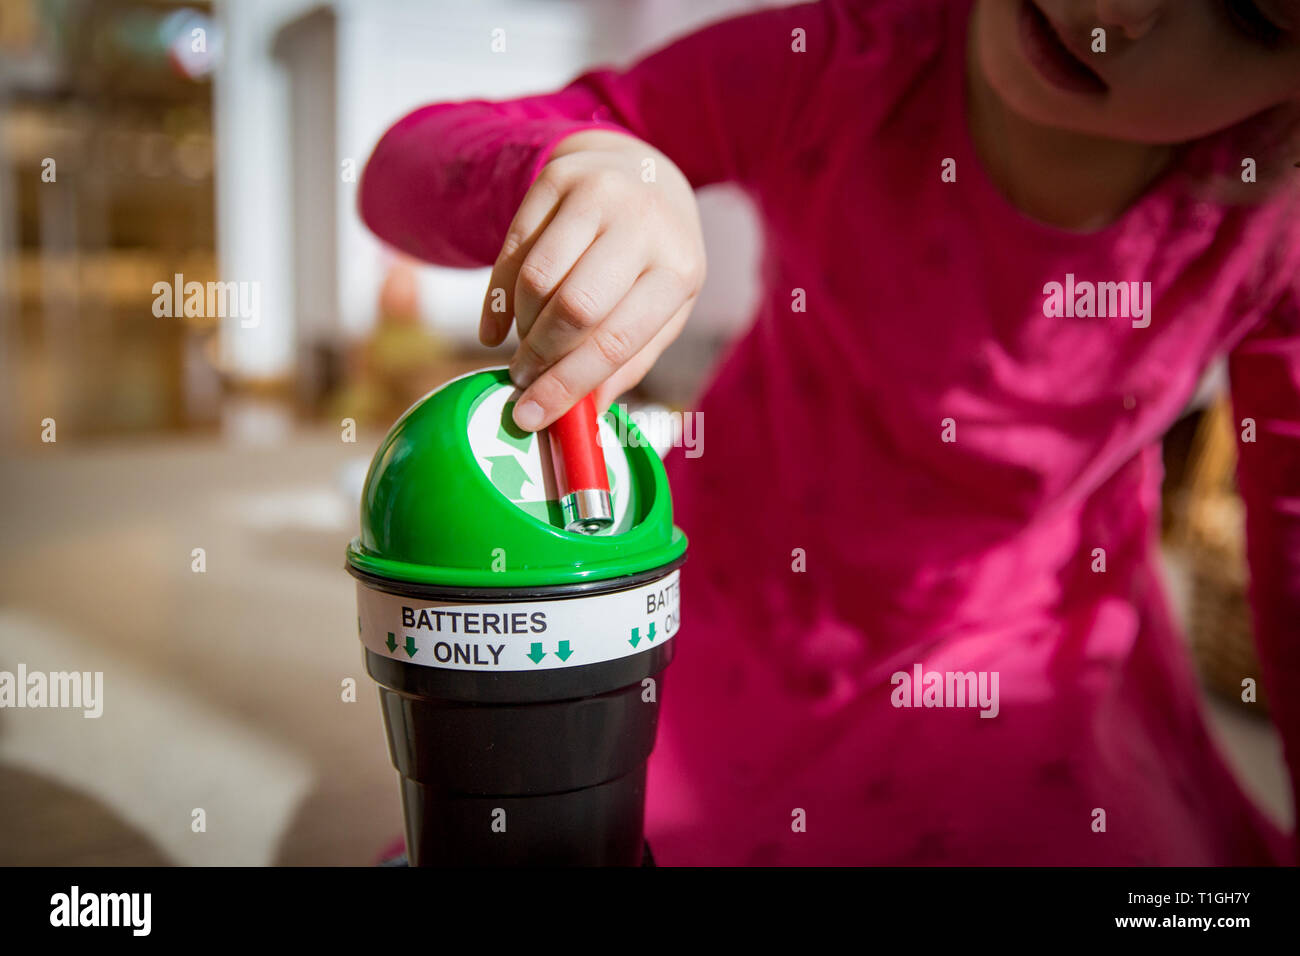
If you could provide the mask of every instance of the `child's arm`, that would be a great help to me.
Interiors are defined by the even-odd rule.
[[[494,264],[481,319],[480,336],[490,346],[503,342],[513,320],[522,343],[511,364],[512,378],[526,390],[515,405],[515,421],[529,430],[544,427],[593,389],[601,407],[638,381],[684,325],[704,277],[704,249],[692,188],[731,179],[754,188],[785,151],[818,106],[811,86],[831,57],[839,3],[769,10],[713,25],[653,54],[626,71],[594,70],[556,93],[504,102],[477,101],[424,107],[403,118],[382,137],[365,169],[360,192],[361,215],[373,231],[390,243],[426,261],[455,266]]]
[[[816,107],[801,98],[808,77],[827,59],[832,16],[821,4],[768,10],[711,25],[652,54],[625,71],[604,69],[588,72],[557,92],[500,102],[474,101],[428,105],[412,112],[393,125],[380,140],[367,164],[360,188],[360,212],[369,227],[389,243],[427,261],[452,266],[491,265],[520,201],[557,142],[579,129],[602,128],[631,134],[664,152],[696,187],[726,180],[746,181],[766,159],[789,145],[788,132],[798,114]],[[794,53],[792,31],[804,30],[807,52]]]
[[[1235,425],[1240,436],[1243,419],[1254,419],[1255,442],[1239,442],[1238,484],[1247,507],[1246,529],[1255,638],[1273,719],[1281,735],[1296,805],[1300,810],[1300,289],[1292,290],[1270,319],[1254,331],[1231,353],[1230,368]]]

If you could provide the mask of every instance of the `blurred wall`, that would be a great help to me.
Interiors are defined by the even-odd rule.
[[[291,312],[291,291],[289,195],[287,80],[271,55],[273,36],[287,21],[315,6],[314,0],[221,0],[215,8],[225,36],[223,58],[214,80],[214,126],[216,137],[217,250],[222,280],[260,282],[260,321],[255,328],[246,328],[237,315],[221,320],[221,358],[224,366],[238,376],[254,378],[288,373],[294,360],[294,328]]]
[[[563,85],[586,61],[601,55],[602,38],[594,29],[591,3],[558,0],[461,4],[390,0],[383,3],[348,3],[342,13],[342,90],[339,146],[342,157],[354,159],[359,169],[382,134],[395,120],[416,107],[441,100],[510,97]],[[347,213],[342,217],[340,261],[349,264],[341,277],[344,329],[354,333],[367,327],[373,319],[375,293],[386,254],[355,214],[356,183],[343,183],[339,198]],[[439,327],[461,337],[474,336],[489,271],[430,269],[422,271],[422,303]],[[494,54],[489,47],[493,29],[505,29],[506,52]]]

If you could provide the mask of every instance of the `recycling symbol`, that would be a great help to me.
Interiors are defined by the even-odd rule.
[[[553,478],[546,472],[539,434],[519,429],[512,418],[515,401],[498,399],[472,415],[468,430],[471,447],[485,475],[496,490],[522,510],[545,522],[562,526],[563,520],[555,493]],[[612,496],[617,504],[615,471],[607,460],[606,471]]]

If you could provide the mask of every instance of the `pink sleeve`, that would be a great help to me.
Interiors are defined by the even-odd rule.
[[[399,120],[380,140],[364,170],[359,198],[361,218],[382,239],[416,257],[439,264],[466,267],[493,263],[514,212],[555,144],[566,135],[584,128],[610,128],[630,133],[666,153],[697,187],[725,180],[748,182],[787,139],[788,131],[808,102],[807,91],[831,55],[836,4],[810,4],[767,10],[714,24],[654,53],[625,71],[605,69],[588,72],[558,92],[501,102],[473,101],[424,106]],[[796,30],[803,30],[806,52],[795,52]]]
[[[1300,290],[1292,290],[1267,320],[1235,349],[1230,358],[1234,419],[1240,440],[1243,419],[1254,419],[1255,442],[1239,441],[1238,483],[1247,508],[1246,531],[1255,637],[1261,664],[1263,686],[1282,740],[1295,796],[1300,793]]]

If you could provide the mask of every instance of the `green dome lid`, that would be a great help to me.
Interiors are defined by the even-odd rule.
[[[350,543],[347,560],[353,569],[397,581],[458,587],[530,587],[602,580],[653,569],[674,561],[686,551],[686,537],[673,523],[670,493],[662,461],[619,408],[610,408],[600,425],[616,522],[609,532],[589,536],[563,530],[545,435],[519,431],[511,415],[516,392],[505,369],[489,369],[454,379],[418,401],[392,427],[373,458],[362,493],[360,535]]]

